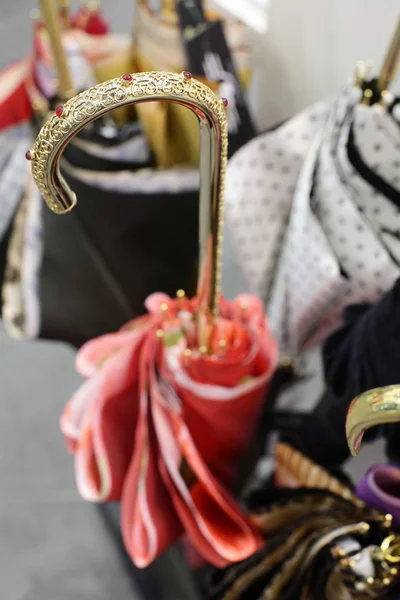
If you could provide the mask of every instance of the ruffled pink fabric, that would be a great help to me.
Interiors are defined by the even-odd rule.
[[[212,334],[207,355],[197,350],[196,325],[197,299],[173,299],[157,292],[145,301],[149,314],[127,323],[120,331],[100,337],[85,344],[77,355],[76,368],[87,379],[67,404],[61,419],[61,427],[75,460],[76,481],[82,497],[92,501],[120,500],[122,504],[122,530],[127,549],[136,565],[144,568],[185,532],[196,551],[208,562],[220,567],[247,557],[256,551],[260,543],[259,535],[242,512],[229,491],[238,463],[251,442],[253,432],[278,356],[277,347],[268,329],[261,302],[252,296],[240,296],[231,302],[221,298],[220,314]]]

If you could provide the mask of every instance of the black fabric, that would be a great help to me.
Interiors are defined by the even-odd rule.
[[[400,279],[392,288],[375,306],[366,304],[348,307],[345,312],[343,326],[330,336],[324,345],[323,356],[327,390],[322,397],[313,413],[305,419],[301,429],[297,433],[295,441],[291,436],[291,442],[320,464],[329,466],[342,463],[349,455],[345,434],[345,421],[348,408],[352,399],[363,392],[376,387],[400,383]],[[380,433],[385,434],[387,441],[387,454],[391,461],[400,463],[400,423],[366,431],[365,441],[373,439]]]
[[[267,392],[267,396],[263,405],[254,434],[251,446],[249,450],[239,464],[238,475],[234,487],[234,491],[239,495],[246,487],[251,480],[257,463],[265,452],[268,437],[273,430],[283,431],[286,426],[291,427],[299,423],[294,414],[279,415],[278,419],[275,419],[276,412],[275,411],[276,400],[282,392],[293,384],[295,376],[291,368],[280,367],[273,376]]]
[[[376,305],[372,306],[367,304],[349,307],[344,313],[344,326],[329,337],[324,346],[323,356],[326,380],[329,387],[337,396],[348,395],[353,397],[361,392],[378,386],[398,383],[400,379],[399,361],[400,357],[400,278],[392,288]]]
[[[86,152],[75,145],[71,144],[64,150],[63,155],[71,165],[84,169],[106,172],[129,171],[134,171],[140,168],[149,168],[154,166],[154,160],[151,155],[148,162],[138,163],[115,161],[91,155]]]
[[[12,228],[12,221],[0,241],[0,292],[2,289],[6,265],[7,254],[7,250]],[[0,300],[0,318],[2,313],[2,303]]]
[[[100,144],[105,147],[114,147],[139,135],[143,135],[144,133],[143,128],[139,120],[135,120],[129,121],[121,126],[116,126],[112,116],[109,114],[98,118],[94,121],[87,125],[77,134],[81,139]],[[132,157],[133,161],[134,163],[134,157]]]
[[[78,197],[78,203],[71,212],[62,216],[56,215],[45,209],[43,213],[44,241],[44,254],[40,287],[42,322],[40,337],[65,341],[78,346],[91,338],[117,329],[128,320],[145,312],[144,301],[151,292],[162,291],[174,296],[178,288],[184,288],[189,293],[195,293],[196,272],[198,249],[198,192],[169,194],[137,194],[133,196],[93,188],[64,174],[65,178]]]
[[[363,160],[358,148],[355,143],[353,126],[350,128],[347,150],[349,160],[360,176],[372,186],[376,190],[386,197],[397,206],[400,207],[400,195],[397,189],[394,188],[377,173],[369,168],[367,164]]]

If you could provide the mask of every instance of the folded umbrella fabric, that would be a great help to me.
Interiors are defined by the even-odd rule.
[[[30,144],[32,139],[28,125],[23,124],[8,128],[0,132],[1,153],[0,176],[0,239],[9,225],[13,217],[24,189],[26,180],[29,173],[26,167],[25,154],[27,148],[26,144]]]
[[[359,205],[351,185],[342,176],[333,157],[337,154],[340,131],[345,127],[346,115],[353,111],[353,89],[351,88],[339,98],[326,125],[319,154],[315,185],[312,201],[315,207],[315,212],[340,266],[343,283],[340,290],[340,297],[332,299],[332,306],[325,309],[326,323],[322,320],[319,326],[321,330],[320,339],[326,338],[326,333],[331,331],[341,322],[343,310],[347,305],[368,301],[375,302],[392,286],[400,272],[400,268],[395,255],[390,251],[372,214],[382,214],[385,209],[390,211],[393,225],[399,219],[398,214],[393,211],[393,206],[389,207],[387,198],[376,193],[365,209]],[[377,273],[379,273],[379,282],[377,283]]]
[[[391,291],[399,275],[399,197],[396,187],[397,154],[400,142],[399,129],[394,117],[393,98],[384,106],[360,104],[362,91],[351,82],[323,105],[318,119],[309,108],[310,122],[306,120],[307,110],[294,117],[274,131],[263,134],[244,147],[233,157],[227,183],[227,218],[250,291],[256,290],[266,302],[271,329],[280,346],[282,357],[294,367],[297,382],[310,380],[311,394],[323,387],[319,376],[321,360],[314,358],[319,346],[335,329],[340,331],[326,344],[325,365],[328,386],[312,414],[297,415],[302,408],[309,413],[313,398],[305,399],[295,386],[289,386],[278,398],[278,409],[296,413],[293,418],[299,427],[288,426],[288,413],[283,413],[278,430],[284,422],[285,437],[315,460],[331,467],[342,463],[349,455],[344,429],[347,406],[355,395],[378,385],[381,378],[388,384],[395,382],[396,330],[395,301]],[[397,425],[386,427],[391,460],[398,461]],[[304,139],[297,170],[291,157],[292,146]],[[376,321],[366,314],[377,301]],[[282,132],[281,147],[276,147],[273,140]],[[288,178],[293,171],[295,175],[288,194]],[[300,128],[284,132],[298,121]],[[384,312],[389,321],[384,323]]]
[[[312,200],[314,210],[339,261],[340,273],[336,276],[344,282],[338,288],[345,293],[338,297],[326,311],[327,317],[319,322],[323,337],[333,329],[337,329],[326,339],[323,355],[327,389],[311,415],[305,417],[299,430],[291,433],[289,439],[311,457],[329,466],[342,463],[349,455],[344,430],[348,407],[353,398],[366,390],[397,383],[397,326],[398,266],[400,262],[400,247],[398,233],[400,196],[396,189],[397,147],[400,141],[399,129],[388,107],[354,104],[354,92],[350,86],[345,94],[337,100],[330,133],[322,143]],[[387,451],[391,461],[399,462],[398,425],[392,424],[368,432],[365,439],[374,439],[378,433],[384,433],[387,440]],[[380,158],[379,164],[372,164],[372,155]]]
[[[42,260],[43,247],[42,240],[42,198],[32,180],[28,176],[23,195],[12,222],[6,253],[6,259],[2,289],[2,318],[6,331],[15,338],[34,338],[40,333],[40,307],[39,276]]]
[[[399,273],[399,243],[397,238],[398,196],[390,181],[396,182],[395,167],[400,137],[387,110],[360,105],[362,91],[351,82],[317,112],[312,107],[273,131],[260,136],[244,147],[232,158],[228,172],[227,195],[227,215],[240,260],[251,291],[256,291],[266,300],[272,330],[279,341],[283,354],[293,359],[303,357],[308,350],[322,341],[341,323],[343,309],[350,304],[364,301],[375,302],[392,286]],[[360,147],[360,155],[385,178],[385,186],[375,187],[364,170],[358,171],[351,145]],[[371,165],[371,152],[385,145],[380,165]],[[366,113],[376,127],[367,127],[363,120]],[[297,144],[297,166],[291,153]],[[245,186],[240,196],[240,178]]]
[[[42,248],[40,230],[41,199],[34,184],[24,157],[26,150],[32,139],[30,127],[26,122],[6,129],[0,132],[0,139],[2,146],[0,161],[0,254],[0,288],[2,292],[2,300],[0,310],[6,330],[19,338],[21,332],[25,331],[28,336],[37,336],[39,323],[37,305],[38,290],[37,283],[37,275],[41,257]],[[26,282],[21,286],[21,280]]]
[[[2,289],[9,255],[9,244],[14,218],[19,206],[27,192],[27,181],[33,182],[24,160],[25,153],[32,141],[30,122],[33,117],[32,101],[37,97],[33,94],[32,71],[32,61],[27,59],[19,62],[4,70],[0,75],[1,88],[0,101],[0,237],[0,289]],[[9,320],[5,326],[18,329],[17,323],[21,323],[21,303],[13,307],[9,305],[14,303],[12,298],[21,297],[15,289],[10,291],[10,286],[6,292],[7,298],[3,301],[7,303]],[[32,200],[25,200],[25,214],[19,220],[21,227],[27,213],[28,203],[32,211]],[[15,280],[15,269],[9,266],[7,277]],[[20,236],[21,243],[17,244],[21,249],[24,245],[24,238]],[[32,287],[28,293],[31,298],[34,293]],[[0,315],[4,311],[0,305]],[[18,257],[17,264],[21,263]],[[15,251],[15,242],[13,246]]]
[[[322,103],[317,103],[289,120],[278,128],[260,134],[238,151],[228,162],[225,200],[227,225],[231,231],[239,262],[247,281],[249,291],[268,301],[277,264],[290,214],[295,187],[304,161],[313,139],[325,118],[327,107]]]
[[[335,160],[338,142],[344,119],[353,109],[355,101],[353,87],[346,88],[333,104],[319,141],[315,141],[314,165],[306,176],[309,187],[302,187],[303,179],[299,178],[287,240],[287,251],[283,253],[275,285],[277,296],[270,304],[274,307],[270,317],[274,324],[277,303],[282,294],[287,298],[289,317],[282,316],[288,331],[288,354],[295,357],[322,340],[341,323],[344,308],[349,304],[366,301],[375,302],[392,286],[399,273],[399,266],[387,248],[379,232],[359,208],[350,185],[342,179]],[[309,216],[302,221],[299,214],[302,205],[308,205]],[[378,209],[386,199],[377,197]],[[380,273],[379,286],[376,282],[376,272]],[[302,271],[303,277],[297,276]]]
[[[395,120],[391,107],[395,100],[392,98],[383,104],[379,103],[369,106],[359,105],[355,113],[352,128],[352,132],[354,148],[365,167],[369,169],[372,174],[379,178],[385,183],[400,192],[400,162],[399,123]],[[369,140],[374,140],[372,144]]]
[[[398,232],[397,223],[399,211],[400,193],[389,183],[382,180],[379,174],[378,164],[374,165],[376,170],[372,171],[366,164],[360,163],[361,155],[355,144],[356,132],[363,120],[358,123],[358,118],[362,106],[359,106],[354,119],[349,114],[343,123],[337,147],[337,156],[336,161],[339,173],[349,187],[359,211],[366,215],[370,223],[379,234],[383,244],[396,262],[400,264],[400,242],[398,238]],[[393,139],[393,146],[390,154],[382,154],[383,162],[380,163],[382,169],[387,169],[388,173],[392,173],[391,180],[395,182],[395,178],[393,164],[397,164],[396,157],[396,151]],[[367,144],[361,135],[357,140],[357,145],[363,142],[362,147],[381,147],[379,137],[372,138],[375,142]],[[377,288],[380,284],[381,273],[380,269],[374,272]],[[386,110],[382,115],[378,113],[382,121],[387,114]],[[381,124],[376,132],[381,132]],[[397,143],[400,143],[400,136],[398,135]],[[371,107],[367,115],[374,109]],[[361,168],[359,172],[356,167]]]
[[[211,354],[203,354],[193,346],[196,338],[193,317],[197,301],[180,298],[173,300],[163,294],[154,294],[145,302],[151,314],[128,323],[120,332],[102,337],[86,344],[78,354],[77,369],[89,378],[67,405],[61,421],[62,430],[75,457],[77,486],[86,499],[98,501],[122,499],[122,528],[126,547],[136,565],[143,568],[185,531],[196,550],[207,561],[220,566],[250,555],[257,549],[260,539],[229,491],[239,461],[249,444],[277,359],[277,348],[266,326],[260,302],[251,296],[240,297],[231,303],[221,299],[220,314],[211,344]]]

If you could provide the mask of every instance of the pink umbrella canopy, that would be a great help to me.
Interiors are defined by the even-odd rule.
[[[67,405],[61,420],[61,428],[74,455],[77,485],[82,495],[90,501],[120,500],[122,504],[122,529],[126,547],[136,565],[144,568],[184,533],[202,558],[218,567],[252,556],[262,540],[230,491],[239,461],[251,443],[254,430],[278,357],[278,349],[269,331],[260,299],[245,294],[230,302],[221,297],[219,287],[221,263],[222,201],[227,150],[226,100],[217,98],[209,88],[186,73],[152,73],[122,76],[85,92],[70,100],[45,124],[30,153],[35,181],[50,207],[60,214],[73,207],[76,197],[63,181],[58,180],[57,165],[63,149],[70,139],[96,117],[122,105],[143,101],[173,100],[190,108],[201,119],[200,243],[198,295],[190,300],[181,289],[173,299],[161,293],[152,294],[146,301],[147,315],[131,321],[120,330],[88,342],[78,354],[77,368],[87,379]]]
[[[198,552],[209,562],[220,566],[248,556],[257,549],[260,539],[229,492],[239,461],[248,447],[277,359],[277,348],[266,324],[261,302],[253,296],[240,296],[231,303],[221,298],[220,315],[212,336],[209,352],[205,353],[196,346],[195,316],[197,299],[190,300],[184,297],[172,299],[162,294],[154,294],[148,298],[146,305],[150,315],[130,321],[120,332],[103,336],[85,344],[77,355],[77,370],[88,379],[69,401],[61,418],[61,428],[75,457],[75,469],[78,488],[83,497],[92,501],[122,500],[122,533],[128,550],[137,566],[145,567],[185,531]]]

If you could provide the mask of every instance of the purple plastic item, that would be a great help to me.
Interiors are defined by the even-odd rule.
[[[378,464],[370,467],[356,488],[356,494],[369,505],[375,507],[383,512],[392,514],[393,518],[393,524],[400,527],[400,468],[389,464]]]

